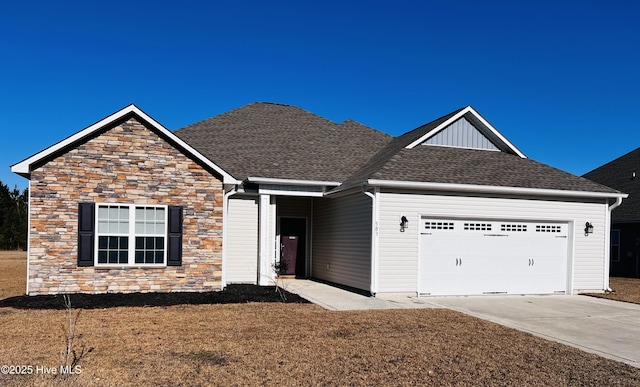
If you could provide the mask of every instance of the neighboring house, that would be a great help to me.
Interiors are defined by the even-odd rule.
[[[285,262],[286,274],[322,280],[371,292],[431,295],[566,293],[607,290],[609,275],[609,223],[611,210],[627,195],[529,159],[471,107],[463,108],[395,138],[350,120],[338,124],[293,106],[265,103],[253,103],[172,132],[132,105],[12,166],[12,171],[30,179],[30,214],[27,294],[220,290],[230,283],[269,284],[274,278],[274,263]]]
[[[584,177],[629,194],[629,199],[625,199],[624,203],[612,213],[611,222],[611,233],[610,272],[611,276],[640,277],[640,174],[640,152],[640,147],[584,175]]]

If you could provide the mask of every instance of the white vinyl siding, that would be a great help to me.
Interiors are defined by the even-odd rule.
[[[371,274],[371,219],[372,199],[360,193],[333,199],[314,199],[312,277],[365,290],[370,290]]]
[[[451,195],[429,195],[422,193],[402,193],[384,192],[380,194],[379,225],[379,292],[416,292],[418,284],[418,266],[420,229],[419,225],[422,217],[469,219],[501,219],[564,222],[569,223],[568,264],[569,282],[574,293],[586,290],[602,290],[604,285],[605,232],[609,231],[606,222],[607,205],[604,201],[587,203],[571,201],[556,201],[486,197],[475,197]],[[404,233],[399,231],[399,220],[404,214],[410,221]],[[588,236],[584,236],[584,225],[587,220],[594,225],[594,233]]]
[[[227,225],[227,233],[226,271],[227,281],[230,283],[257,283],[258,277],[258,248],[259,244],[258,235],[258,197],[231,197],[229,200],[229,205]]]

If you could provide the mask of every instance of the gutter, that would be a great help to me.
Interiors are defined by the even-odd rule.
[[[425,190],[444,191],[482,193],[501,194],[510,194],[540,196],[558,196],[578,198],[619,198],[620,200],[629,196],[627,194],[619,193],[596,192],[586,191],[575,191],[551,189],[527,188],[497,186],[444,183],[419,182],[403,181],[381,180],[369,179],[366,183],[367,185],[386,188],[396,188]]]

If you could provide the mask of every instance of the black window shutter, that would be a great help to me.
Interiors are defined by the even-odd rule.
[[[168,214],[168,241],[167,245],[168,249],[167,256],[167,266],[182,266],[182,234],[183,212],[183,208],[180,206],[170,206]]]
[[[77,261],[77,265],[83,267],[94,266],[94,229],[95,203],[79,203],[78,214],[78,238]]]

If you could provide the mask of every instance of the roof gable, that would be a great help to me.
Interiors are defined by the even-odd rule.
[[[516,155],[522,158],[527,158],[524,154],[476,111],[470,105],[451,114],[433,122],[425,125],[417,129],[420,135],[405,146],[408,150],[422,144],[439,145],[479,149],[485,149],[498,150]],[[469,138],[454,138],[453,134],[464,134]],[[436,121],[440,122],[434,125]]]
[[[443,129],[422,143],[422,145],[430,145],[445,146],[461,148],[479,149],[499,151],[499,148],[486,136],[472,124],[463,116],[459,119]]]
[[[508,187],[513,192],[521,191],[531,193],[534,189],[552,195],[569,192],[594,193],[614,196],[622,194],[612,189],[529,159],[494,128],[469,105],[395,138],[333,192],[337,192],[363,185],[374,185],[398,183],[398,187],[408,183],[429,184],[457,191],[464,187],[469,191],[483,187],[489,190]],[[459,140],[446,138],[457,131],[466,132],[476,136],[475,140]],[[482,146],[483,141],[489,141],[498,151],[489,145]],[[429,146],[425,144],[444,146]]]
[[[48,159],[59,153],[71,148],[84,141],[101,132],[104,128],[127,118],[133,116],[145,123],[151,128],[163,137],[171,142],[174,146],[203,164],[222,176],[223,183],[235,183],[236,181],[231,175],[205,157],[196,150],[176,136],[170,131],[137,107],[131,104],[82,130],[43,150],[29,157],[22,161],[11,166],[11,171],[29,179],[32,170],[40,165]]]

